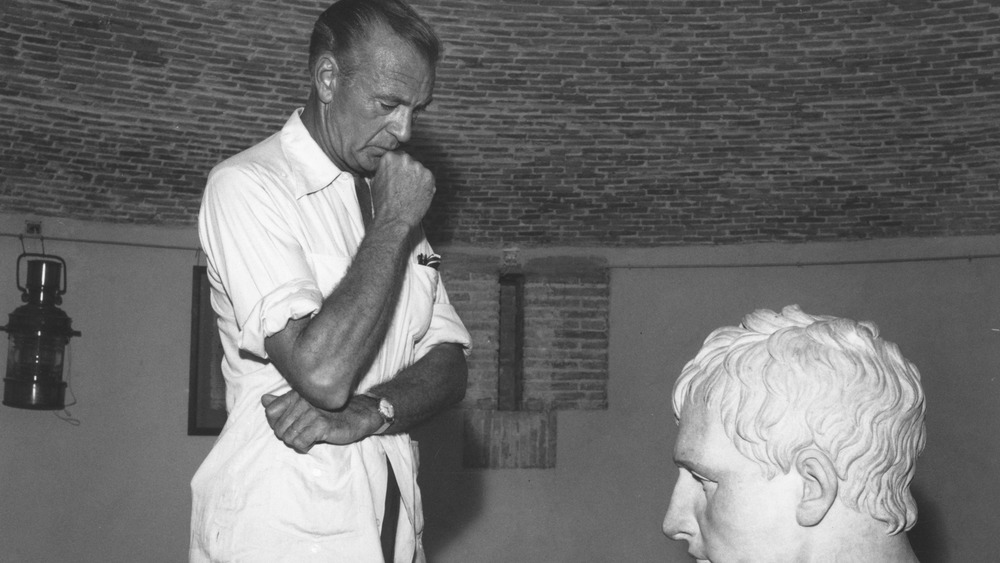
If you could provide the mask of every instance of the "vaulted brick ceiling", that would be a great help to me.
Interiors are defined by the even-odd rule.
[[[1000,222],[1000,5],[992,0],[926,1],[706,0],[414,0],[414,5],[437,27],[447,46],[431,111],[423,118],[412,149],[438,175],[439,195],[426,227],[433,241],[486,245],[657,245],[995,234]],[[213,164],[271,134],[307,95],[304,51],[311,22],[326,3],[310,1],[224,0],[6,0],[0,20],[0,211],[111,222],[169,225],[193,225],[204,179]]]

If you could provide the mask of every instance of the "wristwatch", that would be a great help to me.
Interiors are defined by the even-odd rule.
[[[393,405],[386,399],[381,397],[377,397],[367,394],[365,394],[378,402],[378,411],[383,420],[383,424],[381,426],[375,433],[377,435],[381,435],[395,422],[394,409]]]

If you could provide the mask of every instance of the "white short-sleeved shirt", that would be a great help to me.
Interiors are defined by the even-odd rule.
[[[225,355],[221,369],[226,381],[228,420],[215,445],[192,480],[191,561],[288,562],[381,562],[380,530],[386,484],[386,456],[391,462],[401,490],[401,509],[397,534],[396,563],[423,561],[421,538],[423,522],[418,486],[416,448],[407,435],[373,436],[348,446],[316,445],[306,454],[297,453],[273,436],[259,398],[266,393],[281,394],[291,388],[267,358],[263,341],[283,329],[289,320],[313,315],[344,276],[363,238],[364,229],[352,175],[338,169],[320,149],[303,125],[296,110],[279,133],[216,166],[210,174],[199,219],[199,237],[207,258],[213,308],[219,317],[219,328]],[[451,305],[436,269],[418,264],[417,255],[433,252],[424,238],[412,254],[396,311],[386,338],[372,366],[359,385],[359,393],[391,377],[438,344],[448,342],[470,347],[470,336]]]

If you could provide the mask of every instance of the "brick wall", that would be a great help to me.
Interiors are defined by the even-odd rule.
[[[562,245],[633,246],[993,234],[1000,223],[1000,80],[1000,4],[990,0],[629,0],[610,2],[599,0],[413,0],[449,44],[431,110],[421,124],[413,150],[438,174],[440,192],[427,228],[433,241],[492,247]],[[191,225],[206,173],[214,163],[275,131],[306,93],[303,69],[306,32],[325,1],[210,0],[194,3],[178,0],[6,0],[0,24],[0,210],[110,222]]]
[[[607,270],[599,264],[572,262],[560,270],[554,270],[547,264],[548,271],[532,271],[532,264],[528,265],[525,287],[524,401],[526,410],[604,409],[607,405],[607,364],[609,295]]]
[[[497,387],[499,297],[499,263],[495,260],[472,256],[445,255],[442,265],[442,274],[450,299],[463,321],[472,338],[473,353],[468,357],[469,381],[463,406],[471,408],[482,408],[491,409],[496,407]]]
[[[466,466],[492,468],[548,468],[556,465],[557,413],[564,410],[602,410],[608,406],[609,281],[606,264],[598,260],[574,258],[535,260],[515,269],[524,276],[523,382],[521,403],[516,410],[498,410],[499,275],[512,271],[497,259],[488,256],[455,254],[446,257],[441,270],[451,300],[472,336],[474,350],[469,359],[469,383],[462,407],[465,420],[463,458]]]
[[[525,275],[524,330],[524,378],[522,410],[602,409],[607,407],[607,367],[609,283],[606,265],[599,260],[581,259],[548,259],[530,263],[519,269]],[[467,408],[497,408],[499,289],[500,274],[505,271],[498,260],[481,256],[456,254],[447,256],[442,274],[451,300],[473,338],[474,352],[469,362],[470,380],[465,400]]]

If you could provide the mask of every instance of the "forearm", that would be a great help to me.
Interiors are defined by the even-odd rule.
[[[393,405],[395,412],[395,423],[389,428],[388,433],[406,432],[413,427],[463,399],[466,391],[468,371],[465,355],[462,347],[457,344],[440,344],[431,349],[428,353],[409,367],[396,374],[393,378],[370,389],[367,394],[385,398]]]
[[[324,301],[319,312],[313,318],[290,322],[285,331],[270,338],[267,343],[269,356],[290,385],[304,398],[320,408],[338,409],[346,402],[357,382],[367,370],[384,339],[394,313],[411,249],[410,228],[397,222],[374,223],[360,246],[348,271],[333,291]]]

